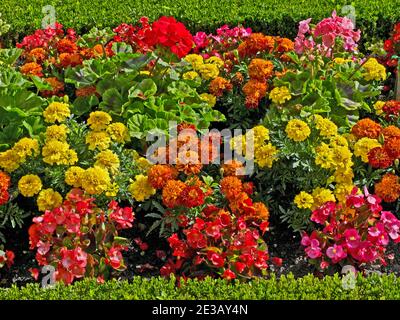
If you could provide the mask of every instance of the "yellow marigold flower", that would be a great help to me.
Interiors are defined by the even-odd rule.
[[[195,71],[189,71],[183,74],[183,79],[186,80],[194,80],[198,78],[200,79],[200,75]]]
[[[93,195],[97,195],[101,194],[109,189],[111,184],[111,180],[108,171],[99,167],[95,167],[87,169],[83,174],[81,182],[82,184],[82,188],[89,194]]]
[[[217,101],[216,96],[215,96],[211,94],[206,93],[202,93],[201,95],[200,93],[200,99],[203,101],[207,102],[210,107],[214,107]]]
[[[245,154],[246,150],[246,139],[245,135],[237,135],[239,136],[235,136],[230,140],[230,144],[231,148],[240,154]]]
[[[385,102],[383,101],[377,101],[374,105],[375,112],[378,116],[379,115],[383,114],[383,108],[385,104]]]
[[[330,119],[323,118],[323,117],[319,115],[315,115],[315,119],[316,127],[320,132],[321,136],[328,137],[334,136],[337,135],[338,128],[337,128],[336,124],[329,120]]]
[[[18,169],[20,165],[20,163],[24,160],[12,149],[0,153],[0,167],[4,169],[6,171],[10,173]]]
[[[361,158],[363,162],[368,163],[368,154],[371,149],[382,146],[381,145],[376,139],[374,139],[373,139],[365,137],[357,141],[354,146],[354,155]]]
[[[335,172],[333,176],[334,177],[334,181],[339,184],[352,184],[352,182],[354,177],[354,173],[351,167],[352,166],[346,166],[342,168],[338,168]]]
[[[52,123],[59,122],[63,122],[71,115],[69,105],[65,103],[56,102],[52,102],[45,110],[43,113],[46,122]]]
[[[61,206],[63,198],[62,197],[59,193],[50,188],[49,189],[45,189],[40,192],[38,197],[37,200],[38,209],[43,212],[48,210],[52,210],[56,208]]]
[[[276,104],[284,104],[285,102],[290,100],[292,96],[291,95],[289,89],[285,86],[281,86],[283,87],[276,87],[270,91],[269,98]]]
[[[128,128],[122,123],[120,122],[116,122],[111,124],[107,127],[107,128],[106,132],[109,134],[111,139],[116,142],[121,144],[130,141],[130,137]]]
[[[333,150],[325,143],[323,143],[316,148],[315,149],[316,152],[315,163],[325,169],[329,169],[334,167],[335,163],[333,157]]]
[[[313,190],[312,194],[314,202],[314,203],[311,209],[313,210],[321,206],[327,202],[331,201],[335,202],[336,200],[331,190],[323,188],[317,187],[317,188]]]
[[[85,170],[81,168],[76,166],[71,166],[65,173],[65,183],[76,188],[80,188],[82,185],[82,179],[83,175],[85,172]]]
[[[269,143],[255,148],[255,162],[262,168],[266,167],[271,168],[273,164],[273,162],[277,160],[277,156],[278,152],[276,148],[276,147]]]
[[[53,125],[46,128],[46,132],[45,134],[46,140],[57,140],[62,142],[66,142],[67,138],[67,135],[69,131],[68,127],[66,125],[62,124],[63,125]]]
[[[94,111],[96,112],[91,112],[87,121],[87,123],[93,131],[101,131],[106,129],[108,125],[112,122],[112,118],[108,113],[101,111]]]
[[[302,191],[302,192],[295,196],[294,202],[298,208],[303,209],[310,209],[313,205],[314,201],[313,196],[306,192]]]
[[[39,144],[37,140],[29,138],[23,138],[17,142],[12,149],[21,159],[25,159],[26,157],[30,157],[30,156],[39,154]]]
[[[386,80],[387,75],[386,74],[386,68],[382,65],[374,58],[369,58],[367,62],[363,65],[363,68],[366,72],[362,74],[365,80],[369,81],[372,80]]]
[[[60,165],[64,164],[65,165],[71,165],[78,161],[77,156],[75,151],[69,149],[68,143],[55,140],[50,140],[43,146],[42,151],[43,161],[48,164],[53,165],[55,164]]]
[[[343,203],[347,201],[346,200],[347,197],[351,192],[354,187],[353,184],[337,184],[335,187],[334,194],[335,192],[335,196],[339,202]]]
[[[304,121],[296,119],[291,119],[288,123],[285,130],[289,138],[297,142],[304,141],[310,135],[311,131],[308,125]]]
[[[77,154],[75,150],[69,149],[64,155],[62,162],[63,165],[68,165],[70,166],[76,164],[77,161],[78,163],[78,158]]]
[[[351,163],[352,154],[348,148],[349,147],[338,146],[334,146],[336,147],[332,148],[332,156],[336,167],[342,167],[346,166],[350,161]]]
[[[353,61],[350,59],[346,59],[338,57],[339,58],[336,58],[333,60],[336,64],[341,65],[345,63]]]
[[[146,172],[151,168],[153,164],[150,161],[143,157],[137,157],[139,158],[135,159],[135,163],[139,170]]]
[[[213,56],[209,58],[204,61],[208,64],[215,64],[220,70],[224,65],[224,61],[220,58],[216,56]]]
[[[32,197],[37,194],[39,193],[42,188],[42,183],[40,178],[36,175],[29,174],[31,175],[26,175],[21,178],[18,183],[18,188],[21,194],[25,197]]]
[[[143,175],[136,175],[135,180],[129,187],[128,191],[132,194],[132,196],[136,201],[141,202],[142,202],[150,198],[150,197],[156,193],[156,189],[154,189],[151,185],[148,180],[148,177]]]
[[[262,144],[265,142],[263,141],[268,141],[270,138],[269,133],[269,129],[262,125],[258,125],[254,127],[253,127],[252,131],[254,132],[254,141],[255,145]]]
[[[144,70],[143,70],[138,73],[141,75],[150,75],[150,71]]]
[[[339,135],[335,135],[330,138],[330,143],[329,141],[330,146],[334,147],[338,146],[347,147],[349,146],[349,144],[347,140],[344,136]]]
[[[186,56],[185,56],[184,60],[192,65],[193,68],[196,69],[201,66],[204,62],[203,61],[203,57],[197,54],[190,54]]]
[[[111,141],[110,137],[107,132],[101,131],[92,131],[87,134],[86,139],[86,144],[88,144],[90,150],[94,150],[97,148],[100,150],[104,150],[108,148],[110,145]]]
[[[219,75],[219,70],[217,65],[213,64],[204,64],[198,67],[198,71],[203,79],[205,80],[209,80],[214,79]]]
[[[111,184],[105,193],[106,196],[109,197],[116,197],[119,191],[119,187],[117,183],[116,184],[115,182]]]
[[[94,165],[108,170],[112,173],[116,173],[118,170],[120,166],[120,161],[117,155],[110,150],[104,150],[106,151],[102,151],[95,156],[96,161]]]

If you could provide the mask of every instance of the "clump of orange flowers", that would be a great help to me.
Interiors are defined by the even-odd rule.
[[[372,139],[377,139],[382,129],[381,125],[374,121],[368,118],[367,118],[360,120],[352,127],[351,132],[354,135],[359,139],[366,137]]]
[[[383,177],[381,181],[375,184],[375,191],[376,195],[380,197],[386,202],[393,202],[400,198],[400,188],[399,177],[393,174],[389,173],[388,173],[383,176]]]
[[[234,88],[233,87],[232,83],[228,80],[222,77],[220,77],[218,76],[210,82],[209,89],[210,93],[218,97],[222,96],[224,92],[229,91],[230,91]]]
[[[238,50],[240,57],[251,57],[255,55],[260,52],[270,52],[274,49],[275,43],[274,37],[265,35],[261,33],[253,33],[248,37],[239,45]]]

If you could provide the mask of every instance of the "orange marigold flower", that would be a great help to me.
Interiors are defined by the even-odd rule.
[[[38,63],[34,62],[29,62],[31,63],[27,63],[21,66],[20,71],[22,74],[30,76],[36,76],[40,77],[43,76],[43,72],[42,74],[43,69],[42,68]]]
[[[260,202],[256,202],[255,204],[254,202],[254,207],[256,212],[256,216],[261,220],[266,221],[268,221],[269,217],[269,211],[267,207],[266,207],[264,203]]]
[[[383,135],[385,141],[394,138],[400,138],[400,128],[397,127],[393,125],[391,125],[387,127],[382,129],[380,133]]]
[[[150,169],[148,173],[148,180],[152,187],[156,189],[162,189],[166,184],[169,180],[172,180],[176,178],[178,174],[176,170],[176,169],[169,165],[155,165],[150,168]]]
[[[83,61],[82,56],[76,53],[62,53],[59,55],[60,65],[60,66],[65,68],[69,66],[74,67],[82,64]]]
[[[163,203],[166,207],[170,208],[174,208],[175,206],[179,205],[179,199],[181,194],[183,190],[187,187],[186,184],[181,181],[177,180],[168,180],[163,188],[162,193],[162,197]]]
[[[248,109],[252,109],[257,108],[262,98],[266,96],[267,89],[268,87],[266,82],[261,82],[257,80],[253,79],[250,79],[243,87],[243,91],[246,97],[245,102],[245,104]]]
[[[176,169],[181,172],[183,172],[187,175],[191,175],[192,174],[194,175],[199,174],[203,166],[200,162],[199,155],[197,152],[189,150],[189,151],[180,152],[176,160]]]
[[[236,72],[232,80],[234,84],[239,85],[243,83],[244,79],[244,77],[242,73],[240,72]]]
[[[232,176],[243,177],[244,173],[244,166],[242,162],[235,160],[228,160],[222,165],[221,169],[223,176]]]
[[[377,139],[382,129],[380,125],[376,122],[368,118],[367,118],[360,120],[352,127],[351,132],[353,134],[359,139],[365,137],[367,137],[373,139]]]
[[[59,81],[56,77],[50,77],[43,80],[52,86],[51,87],[54,89],[50,90],[45,90],[41,91],[42,96],[46,97],[50,97],[56,95],[61,95],[64,90],[64,86],[63,82]]]
[[[181,192],[178,200],[180,205],[185,206],[183,207],[191,208],[200,206],[204,204],[205,194],[200,188],[201,187],[188,185]]]
[[[276,40],[278,44],[276,51],[280,53],[283,53],[287,52],[295,50],[294,49],[294,42],[287,38],[282,38],[278,37]]]
[[[10,185],[10,177],[5,173],[1,171],[0,172],[0,205],[6,204],[9,199],[9,196],[8,189]]]
[[[253,218],[256,212],[254,205],[250,197],[244,192],[241,192],[237,194],[237,196],[230,202],[229,206],[233,213],[239,216],[246,216],[244,217],[248,219]]]
[[[229,91],[233,89],[233,86],[230,81],[224,78],[220,77],[216,77],[216,78],[212,80],[209,86],[209,89],[210,93],[218,97],[224,95],[222,94],[226,91]]]
[[[368,154],[368,160],[370,165],[374,168],[383,168],[381,169],[387,168],[392,165],[393,161],[393,160],[385,149],[381,147],[376,147],[372,149],[371,149]]]
[[[272,76],[274,67],[272,62],[268,60],[255,58],[257,59],[252,59],[250,64],[248,67],[248,73],[251,79],[254,79],[260,81],[265,81]]]
[[[35,63],[41,64],[46,58],[46,50],[42,48],[39,47],[39,48],[32,49],[28,54],[28,60],[32,62],[37,62]]]
[[[96,86],[86,86],[78,89],[76,89],[75,93],[77,97],[84,97],[93,95],[97,95],[98,97],[97,89],[96,91]]]
[[[9,175],[8,175],[4,172],[0,171],[0,190],[3,190],[8,189],[10,185],[10,180],[11,182]]]
[[[399,179],[400,178],[395,175],[388,173],[389,174],[385,174],[380,182],[375,184],[375,191],[376,195],[383,199],[383,201],[388,202],[393,202],[397,200],[400,196],[400,188]]]
[[[265,35],[261,33],[253,33],[243,42],[239,45],[238,50],[240,57],[250,57],[255,55],[260,52],[271,52],[275,45],[275,41],[273,37]]]
[[[385,149],[389,155],[392,159],[396,159],[400,158],[400,137],[394,137],[386,140],[385,138],[384,147]]]
[[[65,38],[60,40],[59,40],[56,45],[57,49],[59,53],[76,53],[78,49],[78,48],[77,44],[69,39]]]
[[[229,201],[234,201],[243,191],[243,185],[241,180],[235,176],[228,176],[221,179],[220,184],[221,191]]]

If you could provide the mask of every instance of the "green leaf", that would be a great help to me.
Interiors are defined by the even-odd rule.
[[[151,79],[145,79],[130,89],[128,97],[131,98],[139,98],[145,100],[157,93],[157,86],[155,82]]]

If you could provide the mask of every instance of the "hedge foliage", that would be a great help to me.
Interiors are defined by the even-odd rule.
[[[0,300],[7,300],[112,300],[243,300],[358,300],[387,300],[400,299],[400,281],[393,275],[386,275],[380,276],[374,274],[367,277],[358,276],[354,289],[343,289],[342,280],[338,275],[330,276],[319,279],[311,275],[296,279],[291,275],[278,279],[274,277],[270,279],[261,279],[245,283],[235,282],[229,283],[224,280],[207,279],[202,281],[189,280],[178,288],[174,279],[153,278],[149,279],[138,277],[134,278],[132,282],[112,280],[100,285],[93,280],[80,281],[70,286],[59,285],[52,289],[41,289],[38,284],[29,284],[25,287],[19,288],[15,286],[7,289],[0,289]]]
[[[357,26],[365,32],[364,37],[368,39],[374,37],[383,38],[387,36],[395,22],[400,20],[400,0],[383,1],[379,0],[284,0],[183,0],[88,0],[84,1],[68,0],[0,0],[0,11],[6,21],[12,25],[10,34],[14,39],[31,32],[40,26],[44,15],[42,11],[43,6],[51,5],[55,7],[58,21],[68,27],[73,27],[82,33],[94,26],[101,28],[106,27],[113,27],[122,22],[132,22],[144,15],[153,20],[162,15],[171,15],[183,22],[193,31],[211,31],[225,23],[232,25],[241,23],[258,31],[262,30],[267,33],[292,37],[296,34],[299,21],[311,17],[316,21],[330,15],[334,8],[341,14],[341,8],[345,5],[351,5],[355,8]]]

